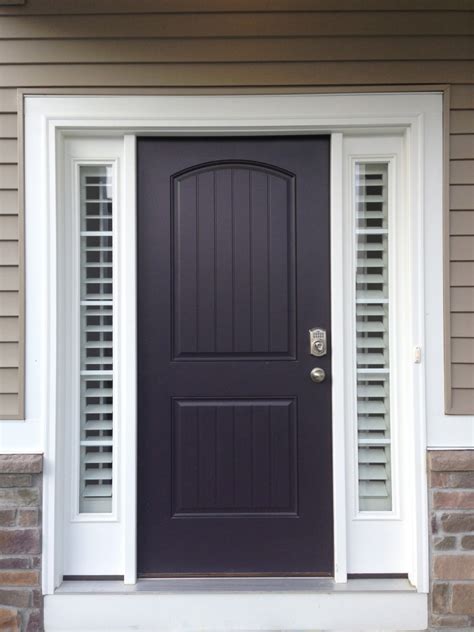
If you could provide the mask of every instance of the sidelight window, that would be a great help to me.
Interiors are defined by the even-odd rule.
[[[388,210],[388,163],[357,162],[355,168],[356,268],[356,338],[358,469],[359,511],[389,511],[392,507],[391,478],[390,393],[389,316],[388,247],[389,237]]]
[[[107,513],[112,511],[113,444],[114,425],[113,418],[113,237],[112,229],[113,217],[112,167],[105,165],[79,166],[80,192],[80,335],[81,342],[80,363],[80,448],[79,507],[80,513]]]

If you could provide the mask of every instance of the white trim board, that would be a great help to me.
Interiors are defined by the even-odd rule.
[[[28,432],[38,420],[37,449],[45,451],[44,561],[43,586],[45,594],[52,593],[61,580],[61,535],[57,518],[61,508],[60,478],[55,475],[61,459],[56,383],[56,262],[56,200],[57,180],[55,171],[57,143],[65,134],[133,137],[124,143],[127,153],[133,156],[133,138],[137,134],[198,134],[333,133],[333,165],[341,149],[337,134],[403,133],[409,146],[410,182],[410,204],[416,211],[417,222],[410,244],[410,257],[418,282],[412,300],[417,319],[413,343],[423,347],[427,358],[435,357],[442,337],[442,306],[436,318],[425,318],[423,278],[431,259],[423,255],[441,251],[441,231],[433,233],[432,224],[442,225],[441,192],[441,157],[442,101],[441,94],[416,94],[201,96],[79,97],[25,97],[26,174],[27,366],[27,423],[19,424],[24,430],[11,432],[3,425],[6,450],[22,452],[24,446],[32,447]],[[437,363],[436,381],[425,384],[425,366],[424,361],[412,369],[413,390],[410,394],[413,435],[408,450],[413,474],[414,534],[410,577],[421,592],[428,589],[425,458],[426,450],[425,406],[433,392],[441,392],[442,362]],[[335,507],[340,513],[337,522],[340,528],[344,507],[344,436],[335,446]],[[129,583],[134,581],[134,552],[129,543],[134,541],[132,520],[129,516],[122,545],[128,551],[124,573]],[[338,531],[336,538],[338,580],[345,581],[344,534]],[[134,509],[134,466],[130,460],[128,467],[125,507]],[[133,199],[133,182],[126,174],[124,184],[129,205]],[[424,233],[423,208],[430,210],[430,231]],[[337,213],[337,182],[333,179],[333,211]],[[431,284],[425,301],[431,305],[434,280],[430,272]],[[344,397],[343,378],[333,377]],[[133,411],[133,393],[128,396],[127,410]],[[134,440],[132,422],[129,418],[128,439]],[[431,342],[424,348],[425,325],[429,327],[426,340]],[[342,428],[340,419],[335,425],[335,434]],[[133,157],[125,157],[125,164],[133,164]],[[342,304],[333,297],[333,309]]]

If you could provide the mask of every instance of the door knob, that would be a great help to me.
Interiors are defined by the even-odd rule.
[[[311,380],[316,383],[320,383],[324,381],[326,377],[326,374],[323,368],[317,367],[318,368],[313,368],[310,373]]]

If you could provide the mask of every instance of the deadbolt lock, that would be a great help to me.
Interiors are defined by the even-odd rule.
[[[310,346],[310,354],[316,357],[321,357],[327,354],[327,339],[326,330],[321,328],[315,328],[309,330]]]

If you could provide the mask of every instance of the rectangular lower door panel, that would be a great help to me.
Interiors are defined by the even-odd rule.
[[[280,514],[297,515],[297,471],[295,402],[290,400],[175,400],[173,408],[173,517],[220,515],[231,517],[239,515],[260,516]]]

